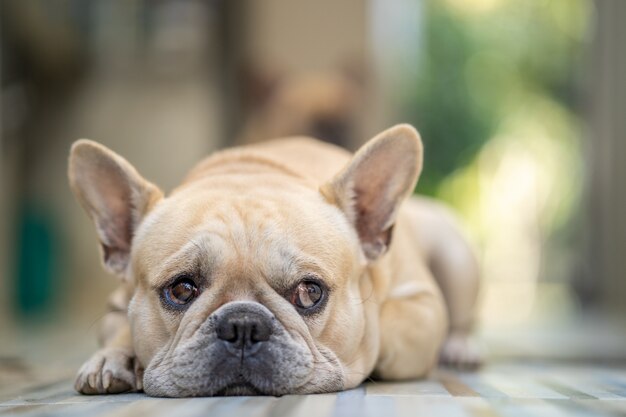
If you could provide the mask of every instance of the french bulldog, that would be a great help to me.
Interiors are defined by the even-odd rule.
[[[378,134],[353,155],[333,145],[302,136],[218,151],[194,167],[181,185],[166,198],[158,187],[144,179],[127,160],[94,141],[78,140],[72,147],[69,160],[69,181],[74,194],[95,225],[105,268],[122,279],[119,289],[112,296],[101,330],[101,348],[79,370],[74,387],[83,394],[100,394],[144,390],[147,395],[169,397],[232,395],[276,395],[332,392],[356,387],[369,376],[389,381],[424,377],[436,365],[440,351],[444,360],[463,365],[476,363],[479,359],[469,340],[479,280],[476,258],[448,209],[429,199],[411,197],[422,167],[423,148],[418,132],[410,125],[398,125]]]

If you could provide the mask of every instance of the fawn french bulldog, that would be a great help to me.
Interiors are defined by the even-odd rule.
[[[120,156],[96,142],[81,139],[73,145],[69,162],[69,180],[74,194],[95,224],[105,268],[122,278],[121,286],[113,295],[101,329],[102,347],[79,370],[75,387],[84,394],[113,393],[141,390],[152,396],[273,395],[330,392],[355,387],[369,376],[393,380],[424,377],[437,362],[440,351],[444,361],[466,365],[480,360],[468,339],[478,287],[478,266],[469,245],[460,235],[448,210],[433,201],[411,197],[422,166],[422,143],[416,130],[408,125],[397,125],[375,136],[353,156],[343,149],[308,138],[288,138],[217,152],[192,169],[184,182],[167,197]]]

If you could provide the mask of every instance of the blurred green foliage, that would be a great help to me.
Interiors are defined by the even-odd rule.
[[[426,157],[424,169],[418,189],[422,194],[436,195],[443,180],[456,170],[469,164],[483,147],[497,132],[503,120],[512,112],[520,111],[520,102],[529,107],[550,99],[568,112],[575,112],[579,104],[581,71],[591,5],[589,1],[553,0],[548,2],[541,0],[509,1],[505,0],[426,0],[422,52],[418,66],[418,79],[405,93],[403,109],[404,117],[418,127],[424,140]]]

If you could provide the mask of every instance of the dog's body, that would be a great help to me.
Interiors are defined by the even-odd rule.
[[[220,152],[200,163],[167,199],[120,157],[96,143],[82,140],[74,146],[70,161],[70,181],[77,196],[96,224],[107,268],[126,280],[111,299],[111,311],[104,320],[102,347],[80,370],[75,387],[83,393],[108,393],[142,389],[152,396],[184,396],[261,393],[274,395],[335,391],[355,387],[371,374],[388,380],[422,377],[435,365],[446,334],[451,335],[442,355],[450,362],[471,363],[477,360],[467,342],[478,285],[478,272],[474,256],[445,208],[429,200],[405,197],[413,191],[421,166],[421,141],[413,128],[401,125],[380,134],[353,157],[342,149],[307,138],[284,139]]]

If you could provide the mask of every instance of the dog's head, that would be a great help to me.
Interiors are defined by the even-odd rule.
[[[126,160],[95,142],[80,140],[72,147],[69,171],[71,187],[96,226],[106,268],[131,283],[135,289],[128,311],[135,351],[139,362],[145,366],[144,387],[148,394],[162,396],[185,396],[257,393],[275,395],[334,391],[355,386],[372,370],[378,354],[378,308],[375,284],[369,269],[387,251],[399,203],[413,190],[421,167],[422,151],[419,135],[411,126],[401,125],[385,131],[367,143],[337,175],[318,188],[297,179],[275,174],[244,176],[226,172],[185,183],[168,197],[138,174]]]

